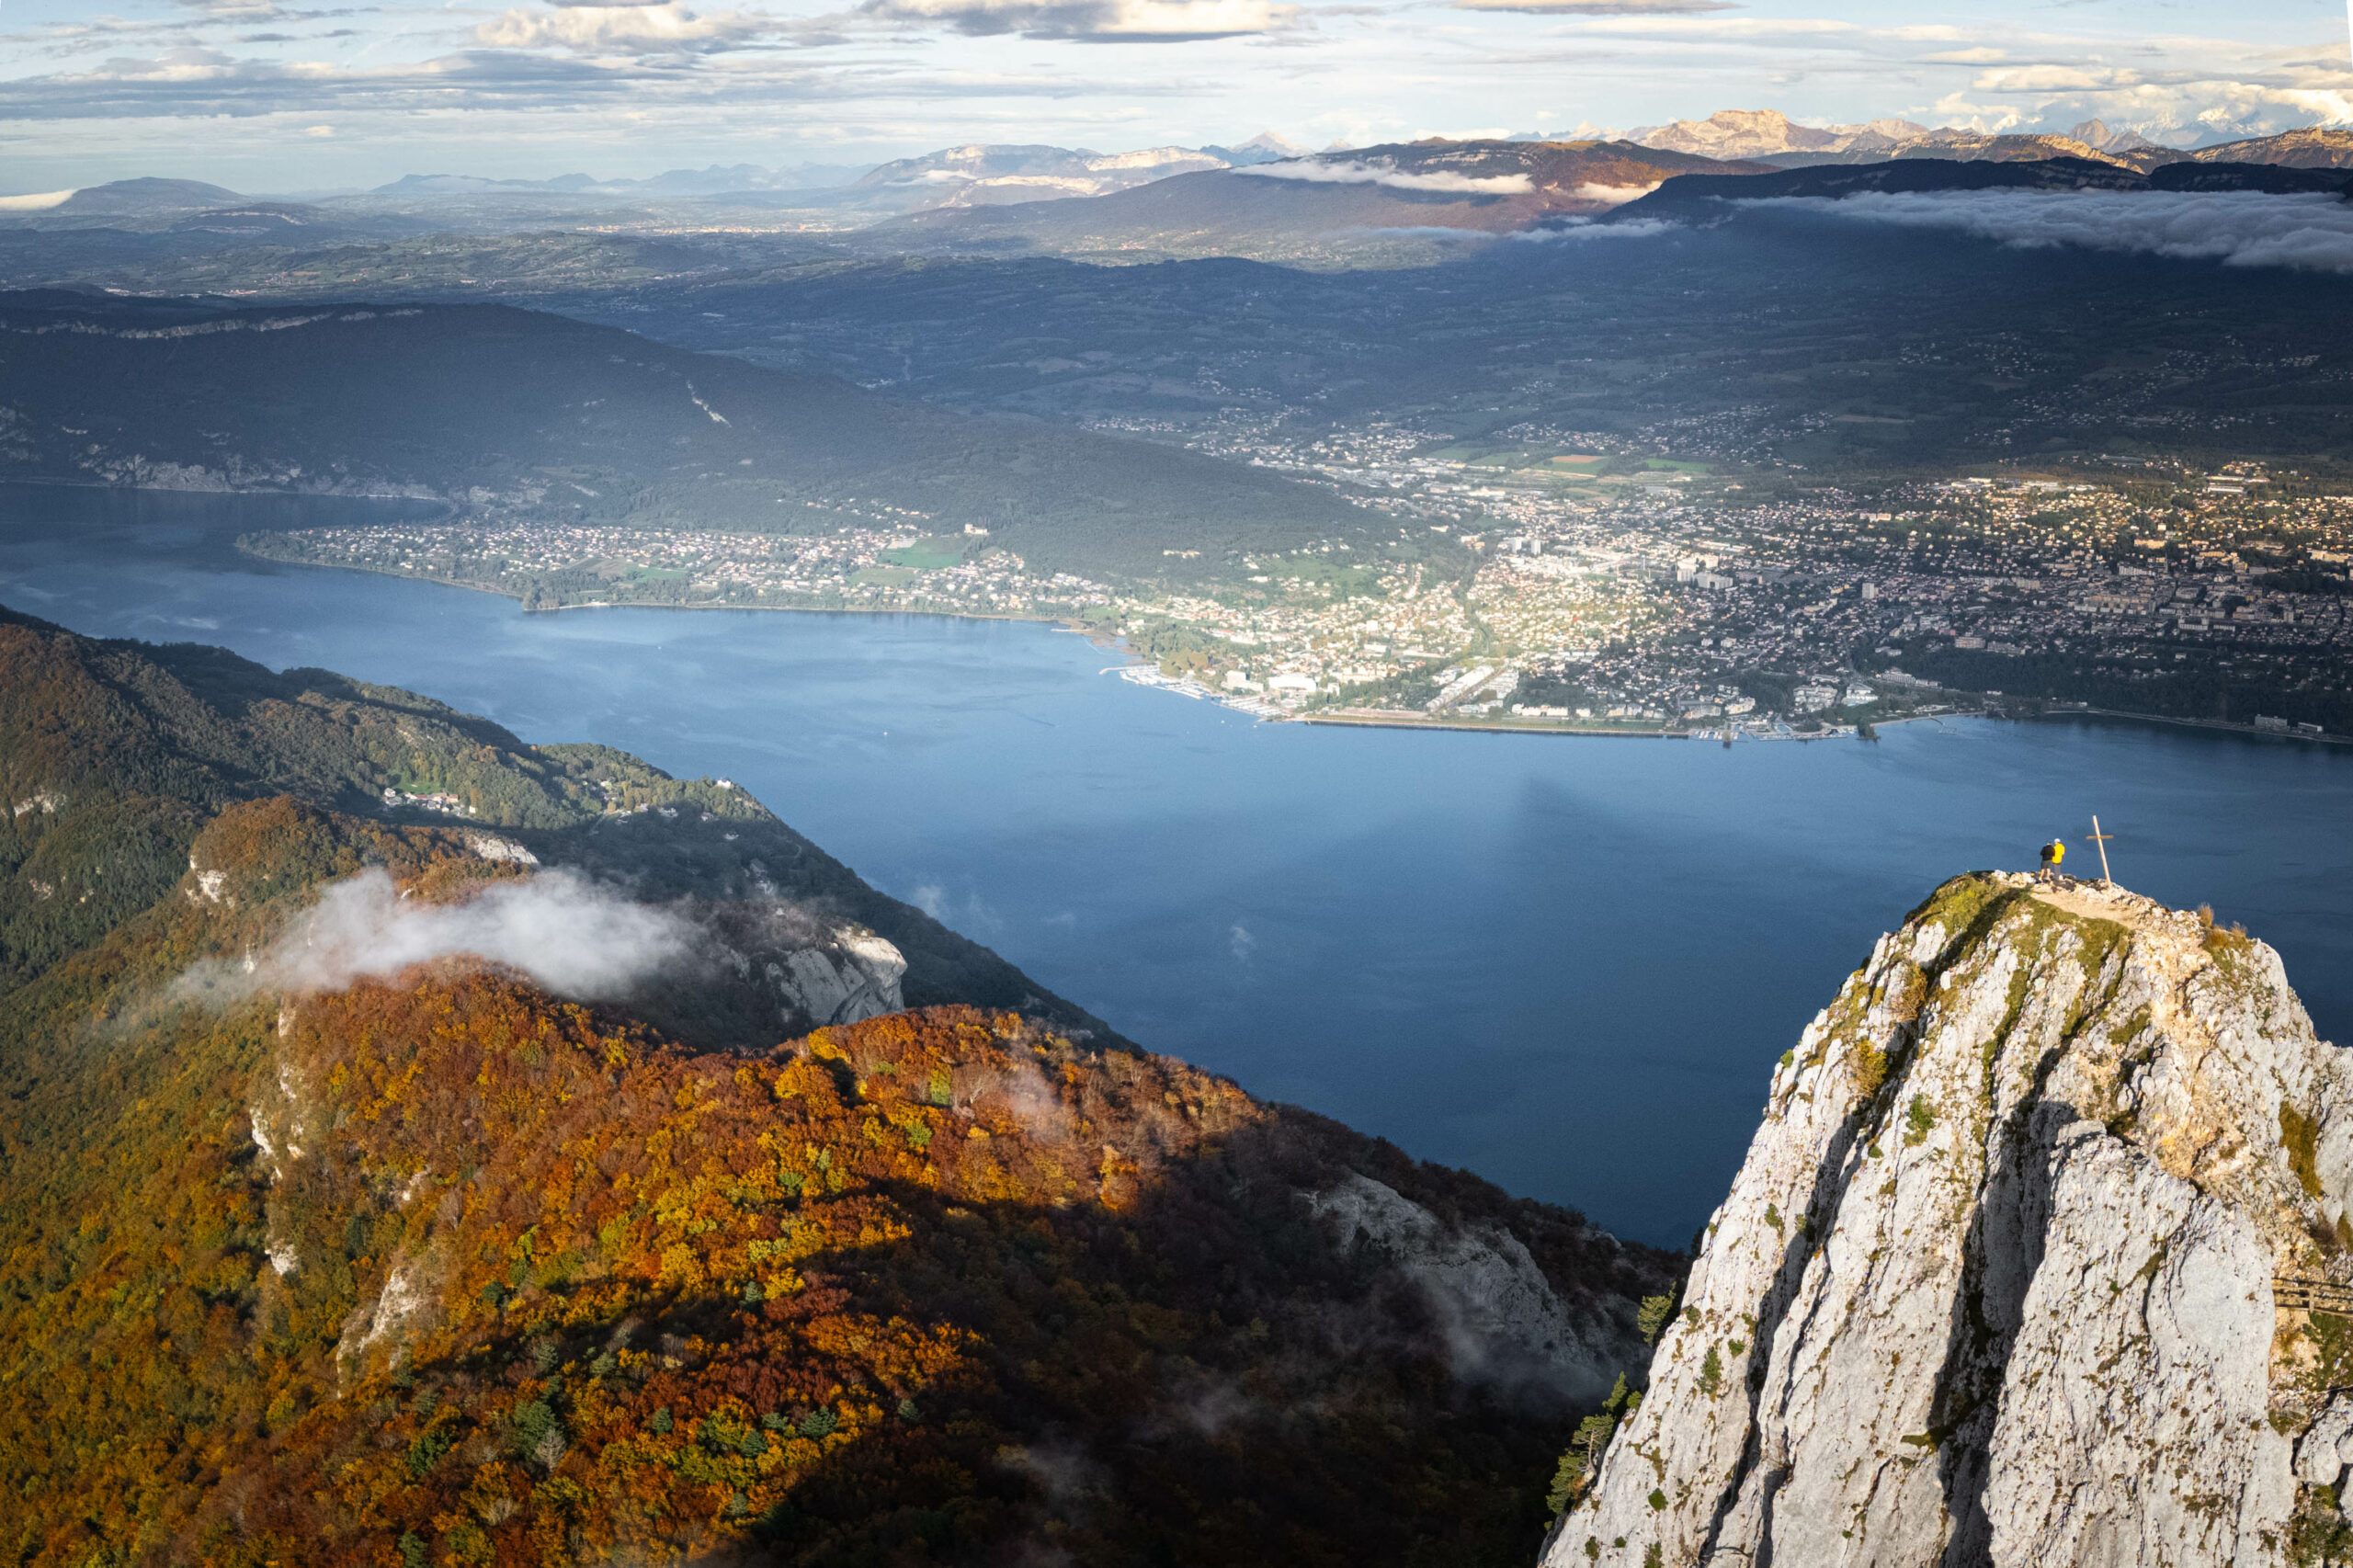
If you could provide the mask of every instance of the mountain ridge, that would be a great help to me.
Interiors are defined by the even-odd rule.
[[[1343,264],[1356,246],[1421,236],[1489,238],[1529,228],[1546,218],[1603,214],[1676,175],[1762,173],[1765,168],[1639,147],[1630,142],[1429,140],[1270,162],[1245,169],[1180,175],[1126,191],[1068,201],[917,213],[867,231],[864,241],[1004,253],[1031,250],[1127,261],[1178,256],[1236,256],[1321,265]]]
[[[479,516],[777,533],[829,532],[845,506],[881,503],[938,532],[974,527],[1041,574],[1190,576],[1186,549],[1220,562],[1233,551],[1364,534],[1370,513],[1285,477],[1141,440],[958,414],[881,395],[828,377],[672,348],[611,327],[498,305],[327,305],[253,309],[191,301],[123,300],[52,291],[0,299],[0,475],[166,488],[406,495],[447,500]]]
[[[2080,123],[2066,132],[1987,132],[1961,127],[1934,128],[1897,118],[1821,127],[1805,126],[1773,109],[1719,110],[1706,119],[1631,130],[1626,139],[1646,146],[1716,157],[1745,158],[1791,167],[1816,163],[1870,163],[1908,158],[2035,162],[2057,156],[2098,160],[2147,172],[2168,163],[2186,161],[2353,167],[2353,128],[2316,127],[2178,148],[2161,144],[2131,129],[2113,130],[2098,118]]]
[[[524,865],[566,868],[629,885],[642,900],[691,901],[729,974],[701,969],[644,1002],[655,1017],[710,1044],[731,1044],[886,1011],[870,997],[843,1007],[882,966],[891,1005],[959,1002],[1029,1012],[1080,1038],[1118,1042],[1114,1031],[918,910],[879,893],[731,783],[675,779],[628,755],[595,745],[529,746],[500,727],[411,693],[308,669],[277,673],[218,649],[90,640],[0,606],[0,640],[12,678],[0,691],[0,791],[11,809],[0,866],[10,895],[0,903],[0,994],[33,982],[67,954],[91,947],[199,868],[182,865],[210,818],[282,794],[341,819],[442,831],[470,870],[492,877]]]
[[[1592,1485],[1556,1527],[1545,1564],[1786,1562],[2279,1564],[2341,1556],[2353,1537],[2341,1510],[2346,1326],[2334,1303],[2353,1301],[2353,1064],[2315,1035],[2273,950],[2235,929],[2098,882],[2043,887],[2024,874],[1976,873],[1949,881],[1879,945],[1781,1062],[1743,1170],[1708,1225],[1678,1312],[1660,1343],[1645,1395],[1601,1455]]]

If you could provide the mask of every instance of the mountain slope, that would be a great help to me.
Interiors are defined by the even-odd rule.
[[[1594,1488],[1563,1520],[1546,1563],[1764,1562],[2250,1565],[2341,1560],[2353,1536],[2338,1515],[2353,1327],[2353,1064],[2313,1034],[2270,949],[2195,916],[2088,883],[2045,893],[2022,876],[1979,874],[1949,882],[1879,947],[1783,1062],[1745,1166],[1710,1224],[1677,1319],[1660,1345],[1648,1394],[1607,1450]]]
[[[1125,260],[1233,255],[1270,260],[1332,261],[1391,239],[1454,230],[1473,236],[1521,232],[1546,218],[1602,213],[1677,174],[1742,174],[1761,168],[1617,142],[1433,142],[1369,147],[1230,170],[1176,176],[1130,190],[1089,199],[919,214],[867,232],[865,241],[902,247],[936,244],[960,249],[1040,252]]]
[[[2203,148],[2178,155],[2199,162],[2260,164],[2305,168],[2353,169],[2353,129],[2313,127]]]
[[[610,936],[730,901],[723,886],[678,899],[653,878],[750,846],[796,891],[840,870],[738,793],[585,747],[532,748],[426,700],[308,671],[279,678],[217,652],[95,642],[16,619],[0,627],[0,767],[33,803],[7,819],[12,854],[97,824],[43,894],[17,859],[0,880],[0,917],[120,874],[104,810],[165,812],[146,906],[77,929],[0,1005],[0,1547],[24,1565],[676,1563],[1513,1564],[1535,1548],[1542,1486],[1570,1420],[1635,1358],[1635,1299],[1667,1288],[1673,1261],[1164,1059],[1074,1041],[1051,1015],[961,1006],[859,1017],[786,1044],[701,1051],[651,1026],[625,990],[585,1005],[541,987],[529,952],[492,963],[463,943],[333,975],[353,889],[382,888],[388,920],[477,930],[526,898],[573,899],[593,879]],[[634,859],[551,861],[597,833],[654,837]],[[475,818],[371,799],[383,777],[449,796]]]
[[[0,608],[0,997],[108,936],[201,869],[188,859],[209,824],[232,807],[278,796],[388,832],[450,843],[470,874],[493,875],[528,864],[574,868],[664,904],[688,900],[717,961],[640,1001],[660,1019],[712,1044],[767,1043],[784,1033],[913,1004],[965,1003],[1034,1013],[1086,1039],[1108,1028],[920,912],[881,894],[733,786],[674,779],[628,755],[596,745],[529,746],[497,726],[413,694],[308,669],[278,675],[219,649],[92,641]]]
[[[50,293],[0,297],[0,475],[192,489],[264,488],[441,495],[483,515],[790,533],[832,530],[831,506],[854,499],[919,514],[946,533],[972,524],[1045,573],[1165,574],[1182,548],[1218,561],[1232,550],[1279,548],[1363,531],[1366,514],[1321,491],[1249,469],[1141,441],[964,415],[874,395],[823,376],[757,369],[738,359],[686,353],[610,328],[497,306],[320,306],[244,312],[175,301],[111,301]]]

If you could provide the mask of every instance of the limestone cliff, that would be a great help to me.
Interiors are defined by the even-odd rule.
[[[1547,1545],[1546,1565],[1883,1565],[2263,1564],[2343,1559],[2337,1491],[2353,1448],[2353,1064],[2313,1031],[2270,948],[2136,895],[2079,884],[2047,892],[2017,874],[1950,881],[1877,949],[1779,1063],[1761,1124],[1730,1195],[1710,1221],[1679,1311],[1659,1342],[1648,1387]]]

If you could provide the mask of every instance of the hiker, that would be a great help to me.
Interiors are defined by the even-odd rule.
[[[2041,864],[2037,878],[2042,884],[2055,886],[2059,879],[2066,847],[2063,840],[2055,839],[2042,846]]]

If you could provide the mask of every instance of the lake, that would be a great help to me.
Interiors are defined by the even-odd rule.
[[[1681,1245],[1720,1198],[1754,1128],[1772,1063],[1885,929],[1955,871],[2033,865],[2040,842],[2063,833],[2085,863],[2092,812],[2109,829],[2119,881],[2179,905],[2206,902],[2279,949],[2324,1036],[2353,1029],[2353,756],[2335,748],[2107,722],[1906,723],[1869,743],[1719,744],[1273,725],[1117,680],[1113,654],[1051,627],[920,617],[613,610],[525,616],[512,601],[429,584],[253,562],[231,548],[239,531],[378,517],[371,504],[0,487],[0,603],[90,634],[219,643],[277,668],[312,665],[413,688],[498,721],[529,741],[592,740],[625,748],[676,774],[729,776],[881,888],[922,905],[1141,1041],[1534,1197],[1574,1205],[1625,1235]]]

